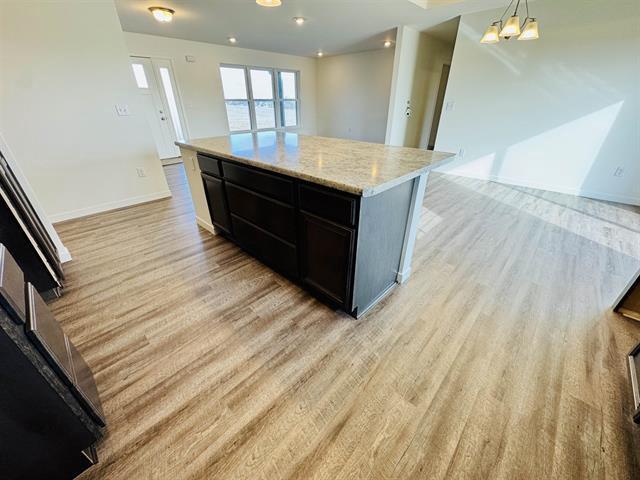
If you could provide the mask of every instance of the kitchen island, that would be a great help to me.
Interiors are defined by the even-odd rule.
[[[180,148],[193,199],[198,224],[213,233],[222,235],[285,276],[299,284],[325,302],[358,318],[370,309],[397,284],[405,282],[410,275],[412,255],[429,171],[451,160],[454,154],[284,132],[259,132],[175,142]]]

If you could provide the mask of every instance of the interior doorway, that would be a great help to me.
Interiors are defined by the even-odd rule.
[[[146,117],[149,123],[160,159],[164,160],[180,157],[180,151],[174,142],[185,140],[185,126],[184,117],[178,93],[171,63],[168,59],[132,56],[131,63],[135,79],[140,93],[144,97],[143,105]]]
[[[427,147],[430,151],[434,149],[438,129],[443,106],[444,99],[450,70],[450,64],[443,64],[436,101],[431,129]]]

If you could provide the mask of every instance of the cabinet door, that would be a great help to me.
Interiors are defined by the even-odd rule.
[[[349,309],[347,304],[350,295],[354,248],[354,231],[307,213],[300,213],[301,237],[301,265],[302,281],[334,302]]]
[[[212,222],[215,226],[227,232],[231,233],[230,222],[226,198],[224,191],[224,185],[223,180],[213,177],[202,172],[203,183]]]

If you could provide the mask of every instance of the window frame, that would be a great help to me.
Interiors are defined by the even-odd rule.
[[[218,70],[220,78],[223,101],[225,105],[225,115],[227,119],[227,125],[230,134],[243,133],[249,133],[269,131],[291,131],[301,129],[300,71],[292,69],[235,64],[221,63]],[[230,68],[241,69],[244,71],[247,99],[228,99],[224,97],[224,91],[221,68]],[[230,130],[229,125],[229,119],[226,104],[226,102],[236,101],[247,102],[249,110],[250,129],[246,130]],[[251,70],[258,70],[267,71],[271,73],[273,99],[256,99],[253,95],[253,87],[251,81]],[[258,129],[256,116],[255,105],[255,101],[272,101],[274,106],[274,115],[275,127],[262,128]],[[281,98],[278,86],[280,72],[286,72],[295,74],[295,81],[296,99],[291,99]],[[284,126],[280,108],[283,101],[296,101],[296,118],[297,122],[295,126]]]

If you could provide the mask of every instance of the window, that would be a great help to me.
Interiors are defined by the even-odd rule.
[[[132,63],[132,67],[135,78],[138,88],[147,89],[149,88],[148,82],[146,76],[143,65],[139,63]]]
[[[298,72],[256,67],[238,66],[230,66],[226,65],[220,67],[223,91],[230,131],[234,132],[294,128],[299,125]]]

